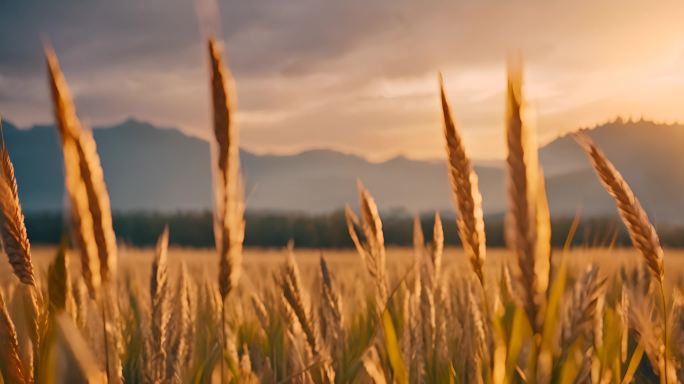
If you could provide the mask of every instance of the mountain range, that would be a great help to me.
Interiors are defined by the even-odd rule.
[[[244,173],[248,210],[320,213],[336,210],[357,200],[356,179],[363,180],[383,211],[396,210],[405,212],[452,211],[444,160],[415,160],[400,156],[381,162],[371,162],[359,156],[317,148],[292,155],[263,155],[241,150],[241,160]],[[112,209],[118,212],[143,211],[166,212],[208,210],[212,205],[211,190],[210,148],[207,142],[171,128],[161,128],[132,118],[121,123],[93,130],[111,199]],[[655,222],[662,223],[684,223],[684,126],[676,124],[659,124],[647,121],[624,121],[620,119],[585,130],[604,150],[628,181]],[[64,206],[64,194],[62,160],[55,126],[34,126],[25,130],[5,121],[4,135],[15,169],[21,201],[26,212],[58,211]],[[616,208],[599,183],[586,157],[571,137],[563,136],[540,148],[540,160],[544,168],[552,216],[572,216],[579,210],[583,217],[613,215]],[[483,197],[485,214],[500,215],[506,207],[504,162],[475,162]]]

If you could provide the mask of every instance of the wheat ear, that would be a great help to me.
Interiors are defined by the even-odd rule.
[[[441,271],[442,258],[444,246],[444,235],[442,223],[441,218],[438,212],[435,215],[433,229],[433,238],[431,252],[431,256],[432,262],[434,269],[435,278],[438,279]]]
[[[4,138],[0,137],[0,165],[1,169],[0,182],[0,207],[1,213],[0,232],[5,252],[7,255],[13,271],[22,283],[35,287],[35,279],[33,269],[30,246],[24,222],[24,218],[19,199],[17,189],[17,185],[13,166],[11,162]],[[0,133],[2,130],[2,123],[0,120]]]
[[[321,331],[324,336],[328,344],[328,349],[331,351],[344,340],[344,321],[342,307],[342,301],[338,291],[333,283],[330,271],[324,257],[320,255],[320,266],[322,287],[320,311]]]
[[[453,200],[459,215],[457,222],[459,234],[464,249],[470,260],[473,270],[484,288],[484,274],[483,269],[486,256],[485,236],[482,206],[482,198],[478,185],[478,178],[468,157],[458,128],[453,119],[445,92],[443,78],[439,75],[441,103],[443,113],[444,129],[448,162],[448,170],[451,186]]]
[[[55,257],[48,269],[48,287],[49,307],[50,313],[58,313],[66,310],[68,303],[73,301],[68,265],[68,254],[65,246],[63,243],[58,249]]]
[[[81,264],[83,277],[91,297],[96,297],[101,281],[99,253],[94,234],[94,225],[90,210],[86,186],[83,180],[78,145],[75,139],[80,131],[80,123],[76,115],[73,103],[56,57],[49,49],[46,53],[46,60],[47,64],[55,116],[62,140],[65,175],[65,184],[70,203],[70,217],[72,221],[73,234],[81,254]]]
[[[361,181],[357,182],[358,187],[361,213],[361,223],[367,245],[366,260],[366,267],[369,273],[374,279],[377,287],[378,305],[383,307],[388,297],[386,273],[385,268],[386,259],[382,223],[377,206],[371,194],[365,187]]]
[[[634,246],[639,250],[653,275],[661,282],[664,276],[664,255],[659,238],[654,227],[650,222],[645,211],[627,183],[619,172],[587,135],[577,133],[574,137],[587,154],[592,163],[599,178],[605,188],[613,198],[617,206],[620,215],[627,229]]]
[[[95,142],[90,132],[82,129],[81,123],[76,114],[76,110],[65,80],[54,52],[48,49],[46,53],[58,126],[62,142],[69,141],[74,145],[78,164],[71,165],[79,168],[79,175],[83,185],[87,202],[87,211],[92,223],[92,234],[99,258],[100,276],[103,282],[113,281],[116,273],[116,261],[117,257],[116,240],[113,228],[109,195],[107,190],[101,165]],[[65,164],[67,159],[65,155]]]
[[[2,370],[3,377],[13,383],[26,383],[28,381],[24,375],[21,361],[19,353],[19,346],[15,327],[10,317],[4,300],[2,291],[0,291],[0,340],[3,340],[3,344],[0,348],[0,355],[3,359],[0,362],[0,367]]]
[[[562,350],[568,350],[577,337],[581,335],[589,336],[597,311],[597,305],[605,284],[606,280],[598,278],[598,268],[594,266],[590,266],[581,277],[574,287],[572,298],[568,310],[565,325],[562,330],[561,341],[563,346]]]
[[[24,218],[21,208],[17,190],[17,185],[13,167],[2,134],[2,127],[0,122],[0,183],[0,233],[5,251],[15,274],[27,289],[23,290],[29,331],[33,349],[33,358],[39,359],[41,336],[45,329],[39,303],[40,299],[40,290],[37,290],[33,269],[30,246],[24,223]],[[32,373],[31,371],[27,372],[28,379],[32,379]]]
[[[229,71],[224,65],[218,44],[214,39],[210,39],[208,44],[211,67],[211,85],[213,105],[213,119],[217,158],[215,184],[215,198],[216,202],[215,217],[215,237],[220,258],[219,265],[219,288],[223,299],[235,288],[239,277],[242,252],[242,244],[244,237],[244,209],[240,184],[240,177],[238,132],[233,121],[234,99],[232,78]]]
[[[317,331],[309,310],[308,298],[305,291],[302,286],[300,275],[291,247],[289,248],[287,261],[281,270],[280,277],[277,281],[285,300],[294,314],[306,338],[307,343],[313,355],[319,355],[321,351],[318,344],[318,336]]]
[[[193,305],[195,294],[187,268],[186,264],[182,262],[179,277],[178,289],[179,299],[176,306],[174,334],[176,339],[173,350],[168,357],[168,365],[169,377],[180,379],[180,375],[183,367],[188,361],[191,354],[192,341],[194,336],[193,327],[195,321],[194,316]]]
[[[668,314],[664,286],[664,253],[657,233],[640,203],[629,186],[620,173],[588,136],[584,134],[575,134],[574,136],[579,145],[583,148],[592,163],[597,174],[604,187],[613,198],[621,218],[627,229],[633,244],[641,253],[649,269],[658,282],[661,299],[661,311],[663,323],[663,345],[665,354],[664,361],[664,383],[668,384],[668,359],[667,320]]]
[[[520,68],[512,66],[509,69],[506,104],[506,127],[508,182],[508,207],[505,232],[507,242],[516,252],[519,272],[517,276],[523,297],[522,301],[530,321],[535,329],[538,328],[539,315],[547,287],[550,262],[549,246],[539,246],[538,235],[538,228],[543,232],[549,230],[548,217],[543,209],[547,205],[540,178],[540,170],[537,159],[537,151],[534,132],[522,122],[522,79]],[[547,236],[541,236],[542,241]]]
[[[168,331],[170,316],[169,310],[168,283],[168,269],[167,264],[168,242],[169,234],[168,227],[165,227],[157,242],[156,254],[152,266],[150,281],[150,287],[152,327],[152,340],[155,381],[163,381],[166,370],[167,346],[166,336]]]

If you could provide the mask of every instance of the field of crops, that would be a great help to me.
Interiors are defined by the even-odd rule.
[[[462,250],[444,249],[444,230],[438,214],[427,234],[417,224],[412,237],[414,249],[386,249],[381,216],[371,192],[359,181],[359,212],[346,208],[346,223],[355,251],[300,251],[292,244],[284,250],[243,250],[245,207],[239,161],[232,78],[223,61],[219,44],[211,38],[207,44],[213,105],[214,159],[215,189],[214,230],[216,250],[168,249],[169,232],[163,231],[155,250],[128,249],[116,242],[107,188],[92,133],[82,128],[54,51],[46,50],[50,89],[63,150],[69,231],[59,249],[32,249],[26,232],[10,155],[3,143],[0,147],[0,233],[9,264],[3,265],[0,295],[0,368],[4,383],[100,382],[117,383],[215,382],[318,383],[576,383],[677,382],[684,377],[684,306],[681,258],[676,251],[664,251],[648,216],[620,174],[590,139],[580,133],[575,136],[615,204],[632,240],[635,249],[551,249],[551,224],[542,169],[538,163],[535,137],[525,120],[521,68],[513,64],[509,70],[505,122],[507,152],[508,204],[505,233],[509,250],[487,249],[478,181],[447,102],[441,78],[435,85],[435,101],[442,104],[448,170]]]

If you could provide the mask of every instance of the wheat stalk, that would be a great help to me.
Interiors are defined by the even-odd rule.
[[[2,291],[0,289],[0,340],[4,341],[0,349],[0,355],[2,359],[0,362],[0,366],[4,378],[10,382],[19,384],[28,382],[22,370],[22,365],[19,353],[19,346],[15,327],[10,317],[4,300]]]
[[[170,334],[173,333],[174,341],[169,353],[167,367],[168,377],[180,381],[180,376],[183,366],[187,363],[192,352],[192,342],[194,335],[193,329],[195,321],[193,307],[194,297],[196,292],[194,292],[186,264],[182,262],[178,280],[178,298],[174,315],[174,327],[170,327],[166,337],[170,339]]]
[[[0,166],[1,170],[0,181],[0,211],[1,216],[0,229],[0,233],[4,249],[8,257],[14,273],[22,283],[32,286],[36,285],[33,269],[30,246],[24,222],[24,217],[18,196],[16,179],[14,173],[14,169],[9,156],[4,139],[0,137]],[[0,133],[2,130],[2,123],[0,119]]]
[[[419,215],[415,214],[413,222],[413,241],[414,257],[418,260],[422,260],[423,254],[424,254],[425,242],[424,236],[420,219]]]
[[[385,267],[386,260],[382,223],[377,206],[371,194],[359,180],[357,184],[359,195],[362,227],[367,245],[365,254],[366,258],[365,261],[366,267],[369,273],[374,279],[376,284],[377,290],[378,305],[383,307],[388,297]]]
[[[156,254],[152,266],[150,281],[151,313],[152,323],[152,345],[154,368],[154,375],[155,381],[163,381],[166,370],[167,346],[166,335],[168,331],[170,317],[169,310],[167,257],[168,249],[168,240],[169,234],[168,227],[165,227],[157,242]]]
[[[321,330],[328,344],[328,349],[332,351],[344,340],[344,321],[342,307],[342,301],[339,293],[333,283],[331,275],[324,257],[321,254],[320,261],[320,266],[322,287],[321,296],[320,314]]]
[[[649,220],[645,211],[627,183],[619,172],[587,135],[577,133],[574,137],[587,154],[592,163],[599,178],[605,188],[613,198],[617,206],[620,215],[627,229],[634,246],[639,250],[653,275],[661,282],[664,277],[664,255],[657,232]]]
[[[24,222],[24,217],[18,196],[16,179],[4,138],[0,137],[0,234],[4,248],[14,273],[24,285],[25,289],[21,289],[24,296],[24,307],[29,328],[29,334],[32,344],[34,360],[39,360],[41,338],[46,326],[42,324],[43,318],[40,307],[40,292],[37,288],[33,269],[30,245]],[[32,379],[32,371],[27,371],[28,379]],[[0,118],[0,136],[2,132],[2,123]],[[32,366],[34,361],[29,361]]]
[[[97,244],[101,278],[104,283],[114,280],[117,268],[117,251],[116,240],[112,221],[110,201],[95,141],[91,132],[83,130],[76,141],[80,161],[81,173],[87,193],[89,210],[92,217],[95,243]]]
[[[371,346],[363,355],[361,361],[364,369],[369,378],[371,383],[380,384],[386,384],[387,382],[379,355],[375,346]]]
[[[629,235],[635,248],[639,250],[652,274],[658,281],[661,299],[661,305],[663,326],[664,370],[663,376],[665,384],[668,384],[668,361],[667,320],[668,316],[664,286],[664,253],[658,236],[645,211],[629,186],[620,173],[588,136],[580,133],[574,135],[575,139],[587,154],[602,184],[612,197],[615,202],[621,218],[628,230]]]
[[[62,73],[56,55],[48,48],[46,52],[56,117],[58,127],[63,144],[68,141],[74,144],[76,159],[68,159],[65,153],[65,166],[74,167],[79,167],[79,177],[85,190],[85,197],[87,202],[81,203],[87,205],[87,211],[92,223],[92,228],[88,228],[92,233],[99,260],[100,276],[103,283],[114,279],[116,271],[116,261],[117,255],[116,240],[113,228],[109,195],[106,186],[102,169],[95,142],[90,132],[82,129],[81,123],[76,114],[75,107],[66,82]],[[65,173],[74,171],[65,170]],[[83,213],[87,212],[84,206]],[[83,192],[79,197],[83,198]]]
[[[67,303],[73,302],[68,266],[68,254],[63,243],[58,249],[57,253],[53,261],[48,268],[48,286],[49,308],[51,313],[57,313],[67,310]]]
[[[289,249],[287,261],[281,270],[279,279],[277,281],[284,299],[294,314],[306,338],[307,343],[310,349],[312,354],[318,356],[321,351],[318,345],[318,338],[317,331],[309,310],[306,293],[302,286],[299,271],[291,248]]]
[[[442,222],[439,213],[435,213],[434,223],[433,230],[433,239],[431,252],[431,256],[432,262],[434,269],[435,278],[438,279],[440,274],[441,268],[443,251],[444,247],[444,236]]]
[[[544,209],[547,203],[540,179],[534,131],[525,126],[522,119],[522,83],[520,69],[510,66],[509,71],[506,105],[506,126],[508,181],[508,195],[509,207],[506,217],[505,233],[507,242],[516,252],[519,272],[517,277],[521,287],[522,301],[529,319],[536,331],[538,327],[539,315],[548,283],[550,261],[549,246],[539,243],[546,240],[546,231],[550,231]]]
[[[211,64],[211,84],[213,104],[213,111],[214,133],[217,146],[217,162],[215,187],[216,193],[215,234],[220,257],[219,274],[219,287],[223,299],[236,286],[240,271],[242,244],[244,236],[244,209],[240,187],[239,145],[238,132],[233,121],[234,100],[232,78],[228,69],[224,66],[218,44],[214,39],[210,39],[208,44]]]
[[[345,205],[345,217],[347,229],[351,239],[357,251],[361,258],[363,263],[365,264],[368,257],[366,256],[367,252],[362,244],[356,231],[356,226],[360,225],[358,218],[349,205]]]
[[[90,210],[86,185],[82,178],[78,145],[75,139],[80,131],[80,123],[76,115],[69,91],[55,55],[51,50],[47,50],[46,57],[55,116],[62,140],[65,175],[65,184],[70,203],[73,234],[81,253],[81,264],[83,277],[91,297],[96,297],[101,280],[99,253],[94,233],[94,225]]]
[[[482,198],[478,185],[478,178],[468,157],[458,128],[454,122],[444,88],[444,83],[440,73],[440,92],[444,123],[444,133],[446,141],[446,147],[448,162],[448,168],[453,200],[459,214],[457,222],[459,234],[464,249],[470,260],[473,270],[484,288],[484,274],[483,269],[486,256],[485,236],[482,206]]]
[[[580,335],[584,335],[588,339],[591,335],[592,325],[597,315],[597,306],[605,285],[606,280],[598,278],[598,268],[590,265],[575,285],[570,303],[567,309],[566,321],[561,333],[562,350],[569,350],[570,346]]]

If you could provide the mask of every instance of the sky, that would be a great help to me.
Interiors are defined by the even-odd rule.
[[[444,156],[437,76],[442,71],[454,113],[472,158],[495,159],[504,155],[503,120],[506,60],[513,55],[523,58],[529,116],[543,143],[569,131],[613,120],[616,116],[639,117],[667,122],[684,120],[684,1],[581,0],[573,1],[493,0],[357,0],[335,1],[293,0],[218,1],[217,11],[209,0],[26,0],[22,1],[0,0],[0,114],[21,127],[52,121],[42,44],[47,40],[57,52],[83,121],[90,126],[113,124],[132,117],[166,127],[176,127],[194,136],[211,137],[206,33],[214,33],[224,40],[225,55],[236,79],[238,118],[242,146],[258,153],[292,153],[311,148],[332,148],[378,160],[403,155],[413,158],[440,158]]]

